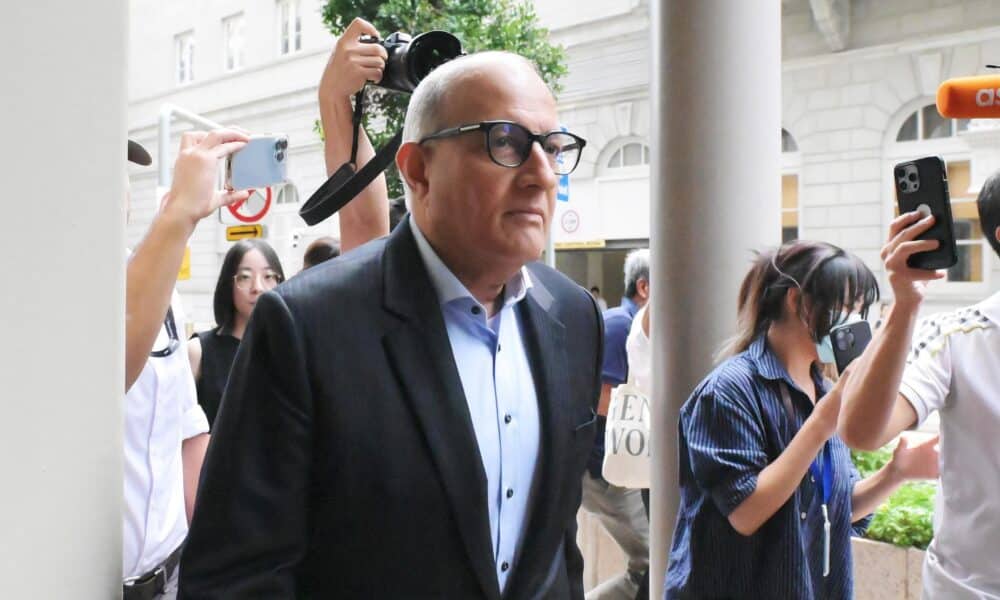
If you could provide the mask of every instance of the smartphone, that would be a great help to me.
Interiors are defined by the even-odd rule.
[[[287,180],[287,153],[288,143],[286,135],[268,134],[251,136],[249,142],[241,149],[228,157],[226,163],[226,187],[235,190],[256,189],[282,183]]]
[[[843,373],[849,364],[863,353],[872,338],[871,327],[867,321],[862,320],[841,325],[833,328],[830,334],[836,366],[839,373]]]
[[[937,239],[941,244],[937,249],[912,255],[908,260],[909,267],[924,269],[946,269],[955,265],[958,261],[957,251],[945,163],[940,157],[934,156],[897,164],[894,168],[894,179],[898,206],[901,214],[915,211],[935,216],[935,224],[916,239]]]

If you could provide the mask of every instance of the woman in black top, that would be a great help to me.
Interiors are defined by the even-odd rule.
[[[217,328],[194,334],[188,345],[189,358],[195,379],[199,403],[205,411],[210,427],[213,425],[237,349],[256,301],[261,294],[274,288],[284,279],[282,267],[274,250],[265,242],[255,239],[237,242],[226,254],[214,293],[213,305]]]

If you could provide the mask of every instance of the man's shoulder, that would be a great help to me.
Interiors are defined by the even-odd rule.
[[[933,357],[940,353],[946,345],[979,341],[984,335],[992,337],[1000,333],[1000,326],[985,313],[982,303],[949,311],[933,314],[922,319],[916,328],[909,363],[918,360],[925,355]]]
[[[368,288],[373,285],[380,284],[381,264],[387,238],[381,238],[370,242],[337,257],[300,272],[277,288],[281,296],[287,301],[296,301],[318,295],[325,295],[332,292],[348,293]]]
[[[587,290],[562,273],[540,262],[534,262],[526,265],[534,284],[539,284],[560,303],[568,303],[575,305],[596,307],[596,303]]]

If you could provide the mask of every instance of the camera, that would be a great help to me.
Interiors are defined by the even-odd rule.
[[[364,43],[379,43],[386,51],[388,56],[381,80],[374,84],[380,87],[397,92],[411,93],[423,78],[436,68],[448,61],[463,55],[461,43],[455,35],[442,31],[431,31],[412,37],[407,33],[395,32],[382,40],[366,35],[361,36],[360,41]]]
[[[920,184],[919,173],[916,165],[912,164],[904,164],[896,167],[895,171],[895,175],[899,189],[904,193],[913,193],[919,190]]]

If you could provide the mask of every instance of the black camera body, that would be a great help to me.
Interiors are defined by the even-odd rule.
[[[405,93],[412,93],[421,80],[433,70],[448,61],[463,55],[461,43],[455,35],[442,31],[431,31],[412,37],[407,33],[395,32],[382,40],[367,35],[361,36],[360,41],[366,43],[378,43],[384,47],[388,56],[382,79],[374,84],[385,89]]]

